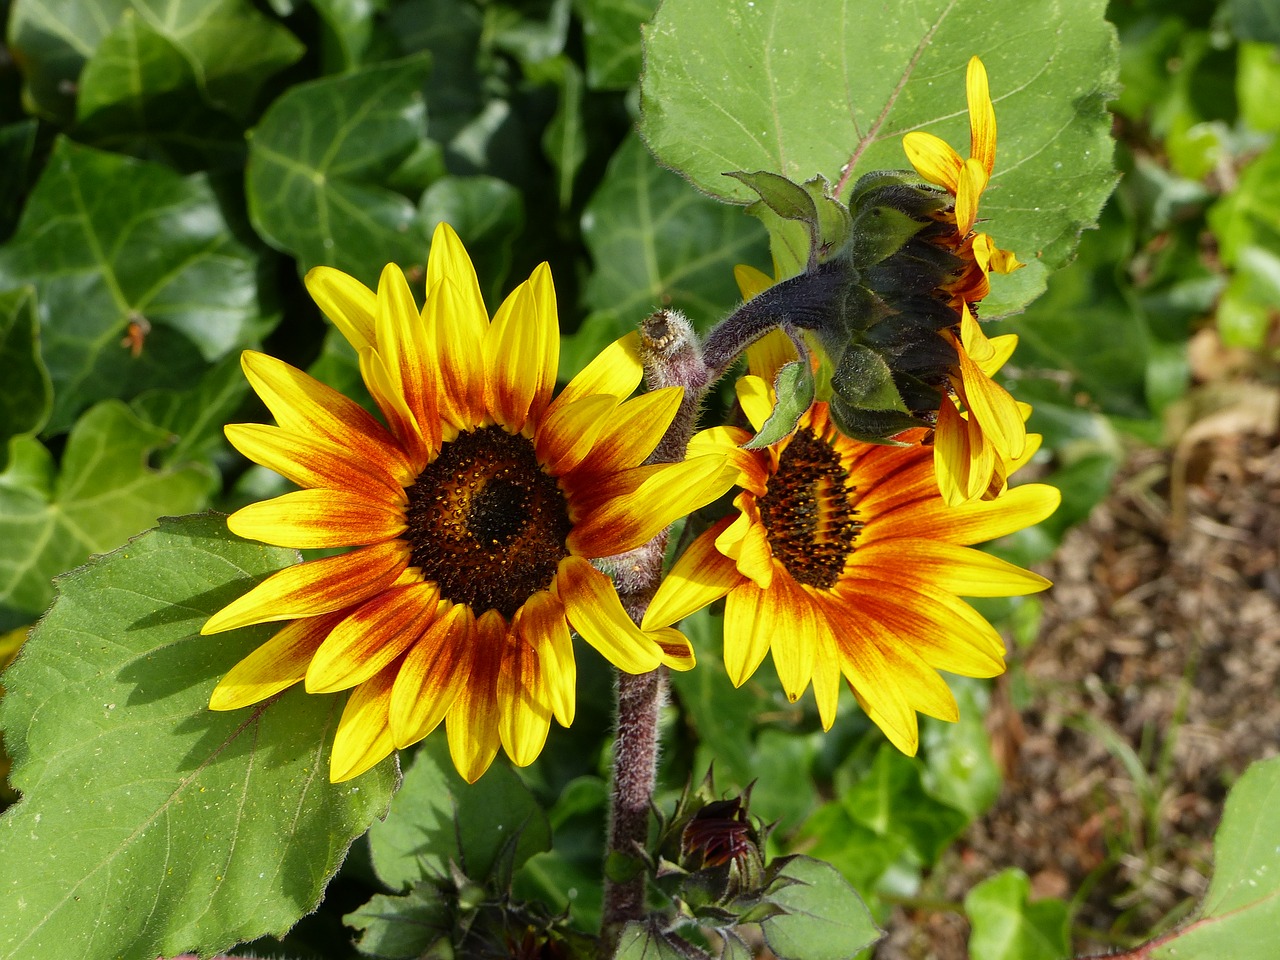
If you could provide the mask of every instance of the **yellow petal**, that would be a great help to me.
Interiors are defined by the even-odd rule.
[[[935,135],[926,132],[914,131],[903,136],[903,147],[909,161],[924,180],[949,190],[952,194],[956,193],[960,171],[964,161],[951,146]]]
[[[643,628],[648,631],[673,624],[724,596],[743,580],[731,560],[723,556],[715,546],[716,536],[730,523],[726,518],[700,536],[689,545],[660,585],[643,618]]]
[[[638,466],[652,453],[676,414],[684,392],[681,387],[667,387],[645,393],[624,402],[612,413],[591,449],[584,465],[586,469],[619,470]]]
[[[251,624],[295,619],[329,613],[364,601],[390,586],[407,566],[409,548],[398,540],[360,548],[342,555],[323,558],[288,567],[275,573],[210,617],[200,631],[204,635],[222,632]]]
[[[618,406],[618,399],[610,395],[591,395],[582,397],[571,403],[554,403],[538,428],[535,444],[536,457],[552,476],[561,476],[577,468],[592,451],[597,438],[608,425]]]
[[[362,604],[332,629],[313,657],[306,676],[306,687],[309,693],[329,693],[348,689],[367,680],[390,664],[419,638],[434,617],[439,598],[439,587],[430,581],[389,588]]]
[[[218,711],[231,710],[263,701],[303,679],[312,656],[332,628],[345,617],[345,611],[333,614],[296,620],[285,625],[268,641],[236,664],[217,685],[211,695],[209,708]]]
[[[958,353],[964,400],[972,418],[981,427],[982,433],[994,446],[999,455],[1005,460],[1016,459],[1022,455],[1026,441],[1025,424],[1017,403],[1007,391],[984,373],[962,348]]]
[[[423,310],[423,318],[431,351],[440,376],[437,401],[440,418],[460,430],[468,430],[483,423],[486,416],[485,398],[484,341],[490,323],[481,303],[478,307],[478,288],[469,296],[461,289],[455,277],[444,276],[430,287]]]
[[[531,596],[516,614],[512,629],[522,642],[533,646],[541,660],[541,674],[548,688],[548,699],[554,715],[561,726],[569,727],[573,721],[576,709],[576,663],[572,641],[562,602],[550,591],[539,591]]]
[[[901,539],[891,542],[874,543],[858,549],[861,563],[885,580],[900,577],[903,570],[910,570],[913,577],[933,583],[936,588],[961,596],[976,597],[1017,596],[1040,591],[1050,586],[1050,582],[1042,577],[998,558],[969,547],[918,539]]]
[[[775,281],[766,274],[754,267],[744,264],[736,264],[733,269],[735,280],[744,301],[748,301],[773,285]]]
[[[389,669],[361,685],[352,691],[346,704],[335,735],[330,761],[330,781],[336,783],[351,779],[365,772],[390,755],[394,748],[388,726],[387,713],[391,689],[395,674],[394,669]]]
[[[322,311],[335,325],[356,351],[374,346],[376,342],[375,327],[376,295],[357,280],[331,267],[319,266],[309,271],[303,280],[307,290]]]
[[[268,424],[229,424],[223,428],[228,441],[247,458],[277,473],[301,487],[366,490],[372,487],[395,496],[402,496],[404,488],[413,481],[413,473],[399,446],[390,445],[380,448],[373,459],[357,460],[351,450],[312,436],[293,433]]]
[[[273,499],[248,505],[227,518],[227,527],[238,536],[272,544],[297,548],[321,548],[372,544],[397,537],[406,527],[402,505],[385,496],[368,496],[349,489],[296,490]]]
[[[969,62],[966,75],[966,91],[970,123],[971,137],[970,156],[979,162],[989,177],[994,167],[996,148],[996,124],[993,104],[991,100],[987,73],[980,59],[974,55]]]
[[[639,355],[640,338],[638,332],[633,331],[604,349],[581,371],[572,379],[552,404],[552,408],[559,404],[568,404],[586,396],[606,394],[622,400],[629,396],[640,383],[644,371]]]
[[[893,519],[884,524],[886,537],[931,539],[965,545],[990,541],[1033,525],[1052,515],[1061,501],[1061,493],[1053,486],[1042,484],[1024,484],[1010,490],[996,500],[972,500],[951,507],[939,499],[918,501],[893,515]],[[868,525],[859,543],[863,547],[877,541],[878,525]]]
[[[741,686],[757,669],[767,653],[774,636],[767,627],[767,607],[771,600],[770,593],[761,590],[747,580],[729,594],[726,600],[724,630],[724,662],[728,676],[735,686]]]
[[[739,378],[736,384],[736,392],[739,403],[757,433],[762,428],[773,411],[775,400],[771,383],[758,376],[749,375]]]
[[[768,589],[772,583],[775,568],[772,549],[768,535],[751,495],[743,493],[734,500],[740,512],[729,527],[716,539],[716,548],[727,557],[733,560],[739,573],[755,582],[761,589]]]
[[[359,364],[362,378],[415,470],[420,470],[436,451],[410,409],[403,392],[396,382],[396,376],[380,354],[371,349],[365,349],[359,354]]]
[[[395,747],[402,749],[421,740],[433,731],[445,717],[468,678],[470,653],[475,641],[475,619],[465,605],[451,605],[425,631],[405,655],[395,680],[389,705],[389,723]]]
[[[789,336],[781,330],[775,328],[751,344],[746,350],[747,366],[750,374],[761,378],[770,385],[774,383],[779,372],[784,365],[798,359],[798,353],[795,345]]]
[[[555,382],[559,351],[559,332],[554,290],[548,265],[543,262],[530,277],[511,292],[497,311],[484,341],[484,356],[486,372],[486,405],[496,420],[515,433],[522,430],[532,411],[540,415],[549,402]]]
[[[498,725],[499,738],[505,752],[516,766],[527,766],[539,756],[547,739],[552,711],[549,705],[549,691],[543,676],[537,648],[513,635],[503,660],[497,688],[497,698],[500,710]]]
[[[434,355],[426,328],[405,276],[396,264],[388,264],[382,272],[377,295],[376,327],[378,339],[377,353],[384,361],[387,387],[403,400],[407,418],[415,424],[416,431],[433,451],[440,447],[440,428],[437,404],[438,376]]]
[[[940,402],[934,440],[934,464],[939,491],[944,503],[953,506],[963,503],[978,494],[970,494],[972,455],[968,422],[962,418],[948,395],[944,394]]]
[[[816,642],[818,630],[816,609],[806,591],[789,576],[776,576],[771,589],[766,592],[766,601],[762,608],[763,622],[758,628],[771,634],[770,649],[776,670],[784,691],[791,702],[795,703],[804,692],[813,676],[813,664],[817,653]]]
[[[623,608],[611,580],[580,557],[570,556],[560,562],[555,579],[556,591],[564,605],[567,619],[582,638],[615,666],[627,673],[640,674],[655,670],[663,661],[664,653],[654,639],[637,627]]]
[[[453,315],[453,323],[466,326],[470,336],[479,342],[488,324],[488,313],[484,303],[474,266],[460,238],[448,222],[440,222],[434,231],[429,251],[425,289],[429,292],[447,278],[456,291],[458,312]]]
[[[477,639],[467,682],[462,686],[446,720],[449,749],[456,769],[467,783],[474,783],[490,766],[500,746],[498,726],[500,711],[497,694],[500,671],[507,642],[507,626],[497,611],[489,610],[476,623]]]
[[[958,177],[955,205],[956,228],[961,237],[966,236],[971,230],[977,218],[980,197],[987,185],[989,177],[979,161],[971,158],[964,162]]]

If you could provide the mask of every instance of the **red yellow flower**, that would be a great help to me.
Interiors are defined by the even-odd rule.
[[[695,437],[690,454],[721,450],[733,458],[740,472],[736,514],[717,523],[685,551],[659,589],[644,619],[644,629],[664,628],[719,598],[725,598],[724,661],[733,684],[742,685],[770,653],[785,693],[795,702],[812,683],[823,728],[833,724],[842,676],[868,715],[900,750],[912,755],[918,747],[917,712],[947,720],[957,719],[955,699],[937,671],[987,678],[1004,671],[1004,644],[994,629],[960,597],[1014,596],[1047,588],[1044,578],[970,547],[1039,522],[1052,513],[1061,498],[1055,488],[1038,484],[1019,485],[997,497],[949,506],[939,494],[931,452],[917,442],[904,446],[863,443],[836,431],[824,403],[815,403],[789,438],[759,451],[739,448],[751,433],[732,427],[714,428]],[[771,376],[748,375],[738,382],[738,400],[758,431],[772,408]],[[923,429],[902,439],[919,440]]]
[[[967,68],[966,89],[970,122],[970,156],[965,158],[939,137],[919,131],[904,135],[903,148],[920,177],[952,193],[954,204],[938,216],[956,229],[940,234],[934,241],[955,255],[964,266],[945,291],[960,319],[958,326],[942,333],[956,348],[959,360],[939,409],[935,447],[936,466],[940,490],[948,504],[997,495],[1004,487],[1008,474],[1027,458],[1025,414],[1013,397],[991,378],[1012,352],[1017,338],[1012,335],[987,340],[976,321],[975,305],[990,293],[989,273],[1010,273],[1022,265],[1011,252],[998,248],[988,234],[975,232],[980,197],[988,185],[994,166],[996,150],[996,122],[986,71],[979,58],[972,57]]]
[[[682,392],[672,387],[629,399],[642,376],[634,334],[611,345],[553,398],[559,351],[558,316],[549,267],[542,263],[489,318],[471,261],[453,230],[442,224],[430,245],[425,305],[420,309],[400,268],[388,265],[375,292],[336,270],[318,267],[306,276],[309,292],[359,353],[362,375],[386,425],[349,399],[279,360],[251,351],[242,356],[245,373],[279,425],[231,424],[226,436],[248,458],[278,472],[304,489],[243,508],[227,520],[231,531],[248,538],[296,548],[353,548],[279,571],[212,616],[201,632],[211,634],[254,624],[285,621],[273,638],[234,667],[213,691],[210,707],[223,711],[257,703],[302,680],[308,693],[350,692],[333,744],[330,774],[334,782],[351,778],[446,723],[450,752],[460,774],[474,782],[502,747],[516,764],[528,764],[541,752],[552,717],[565,726],[574,719],[576,671],[570,628],[622,670],[690,669],[694,656],[685,638],[674,629],[640,630],[625,613],[611,581],[590,562],[641,546],[676,518],[713,500],[733,482],[722,455],[714,452],[675,464],[643,464],[676,412]]]

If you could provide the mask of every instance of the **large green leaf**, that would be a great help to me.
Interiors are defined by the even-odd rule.
[[[1029,901],[1030,883],[1024,872],[1010,868],[975,886],[965,898],[964,907],[972,928],[969,944],[971,960],[1062,960],[1070,955],[1067,904],[1052,898],[1033,902]]]
[[[1214,844],[1215,858],[1214,873],[1197,919],[1186,929],[1168,938],[1168,943],[1153,950],[1151,956],[1157,960],[1215,960],[1229,956],[1234,960],[1265,960],[1275,955],[1276,932],[1280,927],[1280,827],[1274,814],[1280,804],[1280,759],[1274,758],[1253,764],[1230,791]]]
[[[510,880],[511,872],[532,855],[550,848],[550,828],[546,817],[526,787],[505,763],[496,763],[477,783],[468,784],[458,775],[449,757],[446,737],[439,735],[429,738],[420,749],[385,820],[374,825],[369,834],[374,866],[380,879],[393,889],[403,889],[422,879],[449,882],[453,863],[473,882],[482,883],[495,876],[502,887]]]
[[[0,391],[0,469],[7,465],[9,442],[16,435],[38,430],[48,416],[52,396],[49,375],[40,357],[38,324],[33,290],[29,287],[0,294],[0,369],[5,370],[5,385]]]
[[[24,211],[17,233],[0,251],[0,289],[29,283],[36,288],[44,358],[54,385],[54,404],[47,433],[64,432],[79,412],[101,398],[130,398],[145,389],[186,386],[208,363],[257,340],[275,320],[265,317],[258,286],[259,256],[231,234],[207,179],[200,175],[184,178],[165,167],[75,145],[60,139]],[[133,327],[142,332],[139,342],[127,339]]]
[[[860,950],[875,942],[881,935],[864,903],[845,878],[831,865],[806,857],[790,857],[784,862],[767,894],[768,900],[784,908],[786,912],[765,918],[761,925],[766,942],[779,960],[852,960]]]
[[[921,128],[940,135],[967,155],[969,139],[964,95],[966,63],[972,55],[981,55],[989,72],[1000,133],[1000,147],[989,193],[983,196],[984,229],[1030,264],[994,288],[986,307],[990,316],[1022,307],[1042,290],[1048,273],[1068,260],[1081,230],[1092,223],[1112,187],[1110,123],[1104,104],[1115,91],[1117,56],[1114,32],[1104,19],[1104,0],[994,0],[980,5],[930,0],[895,9],[891,17],[873,0],[775,0],[749,4],[699,0],[665,0],[647,33],[641,133],[657,156],[710,194],[741,203],[754,198],[745,185],[723,176],[725,172],[769,170],[801,183],[820,173],[839,186],[870,170],[906,168],[900,136]]]
[[[155,470],[148,466],[148,455],[169,440],[165,430],[141,422],[119,401],[108,401],[91,409],[77,422],[68,439],[59,469],[48,450],[36,439],[23,435],[10,442],[10,466],[0,477],[0,630],[34,620],[53,598],[53,577],[87,560],[93,554],[112,549],[154,523],[159,515],[188,513],[204,507],[216,481],[209,469],[192,465]]]
[[[240,118],[252,113],[258,91],[267,78],[302,55],[302,46],[283,26],[258,12],[248,0],[14,0],[9,27],[10,42],[25,70],[28,95],[41,113],[69,118],[81,71],[106,39],[116,32],[105,68],[111,75],[96,78],[94,102],[110,99],[121,103],[148,97],[148,83],[172,75],[173,59],[162,73],[139,72],[130,80],[126,65],[130,57],[125,42],[134,28],[120,26],[126,17],[133,19],[150,34],[162,36],[186,65],[198,93],[205,102]],[[157,48],[150,47],[138,64],[148,63]]]
[[[588,204],[582,218],[583,234],[595,265],[586,285],[585,299],[596,323],[588,325],[594,350],[632,329],[657,307],[668,306],[681,310],[702,328],[728,311],[741,300],[732,273],[735,263],[767,264],[768,258],[764,233],[759,224],[736,209],[701,197],[677,176],[659,167],[634,136],[625,141],[610,162],[604,180]]]
[[[6,676],[0,718],[14,762],[12,780],[25,797],[0,820],[0,885],[7,906],[0,913],[0,956],[8,960],[149,960],[197,949],[204,957],[265,933],[280,935],[314,907],[352,840],[386,809],[396,777],[395,761],[389,759],[352,783],[329,784],[328,751],[344,698],[307,695],[299,686],[260,706],[221,714],[207,710],[208,697],[219,676],[269,636],[271,627],[258,627],[211,638],[197,635],[205,618],[272,571],[291,562],[292,552],[237,540],[226,533],[223,517],[206,516],[173,521],[62,580],[59,598]]]
[[[427,242],[413,201],[380,185],[413,152],[425,135],[425,110],[421,90],[431,58],[420,55],[294,86],[271,105],[252,136],[246,177],[250,216],[257,231],[273,246],[296,257],[303,270],[322,264],[337,267],[373,287],[385,263],[396,262],[406,268],[425,265]]]

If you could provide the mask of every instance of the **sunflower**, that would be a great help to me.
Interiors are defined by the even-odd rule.
[[[938,136],[919,131],[905,134],[902,147],[920,177],[952,194],[955,203],[934,215],[951,228],[931,235],[932,241],[956,257],[961,268],[943,290],[961,323],[942,332],[956,350],[959,362],[951,374],[939,408],[935,447],[936,469],[941,493],[948,504],[998,495],[1010,474],[1027,453],[1024,409],[992,377],[1011,354],[1017,342],[1014,334],[987,340],[976,321],[975,305],[989,294],[991,271],[1006,274],[1024,265],[1010,252],[997,247],[989,234],[974,232],[980,198],[988,184],[995,164],[996,125],[987,74],[979,58],[972,57],[967,67],[966,88],[970,125],[970,156],[966,159]]]
[[[230,424],[226,436],[246,456],[304,488],[239,510],[227,522],[237,535],[291,548],[354,548],[278,571],[211,617],[201,631],[211,634],[259,623],[286,621],[270,640],[232,668],[212,692],[211,709],[231,710],[259,702],[302,680],[308,693],[350,691],[331,750],[332,781],[351,779],[446,722],[449,751],[461,776],[475,782],[502,747],[516,765],[530,764],[543,748],[551,716],[566,727],[574,717],[576,672],[571,628],[621,670],[640,674],[664,665],[684,671],[695,662],[687,640],[674,629],[640,630],[625,613],[612,582],[590,562],[642,546],[673,520],[711,501],[730,487],[734,476],[718,451],[673,464],[644,464],[681,402],[680,388],[661,389],[628,399],[642,378],[635,334],[610,345],[553,399],[560,347],[555,292],[546,263],[512,292],[490,320],[470,259],[452,228],[440,225],[430,247],[425,304],[420,310],[400,268],[387,265],[375,292],[336,270],[320,267],[306,275],[307,290],[359,353],[361,373],[386,425],[349,399],[280,360],[250,350],[241,358],[246,375],[279,424]]]
[[[661,585],[642,622],[645,630],[665,627],[725,596],[724,661],[732,683],[742,685],[770,652],[784,691],[794,703],[812,682],[823,728],[834,723],[842,674],[866,713],[901,751],[914,755],[918,746],[917,712],[954,722],[957,704],[938,671],[988,678],[1004,671],[1004,645],[998,633],[961,597],[1015,596],[1039,591],[1050,585],[1041,577],[969,546],[1022,529],[1051,515],[1061,498],[1056,488],[1038,484],[1019,485],[994,498],[948,506],[938,491],[931,451],[917,442],[903,446],[864,443],[842,435],[832,423],[825,403],[814,403],[790,437],[760,451],[740,449],[751,433],[734,427],[717,427],[699,434],[689,453],[724,450],[740,470],[737,513],[720,521],[690,545]],[[758,431],[772,408],[771,378],[751,374],[738,381],[738,396],[745,413]],[[923,429],[902,439],[918,441]]]

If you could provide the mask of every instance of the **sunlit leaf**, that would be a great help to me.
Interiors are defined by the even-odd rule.
[[[206,709],[216,679],[271,634],[269,625],[209,638],[197,633],[207,617],[264,576],[293,560],[293,553],[231,538],[220,516],[173,521],[60,581],[60,598],[29,639],[19,660],[6,675],[0,718],[14,762],[12,777],[24,799],[0,818],[0,884],[7,906],[0,914],[0,956],[8,960],[153,960],[195,950],[207,957],[265,933],[280,935],[315,907],[351,841],[385,810],[397,776],[391,759],[351,783],[328,783],[328,752],[345,698],[307,695],[299,686],[260,706],[220,714]]]
[[[1069,259],[1081,229],[1092,224],[1113,183],[1109,118],[1104,105],[1115,89],[1117,55],[1114,31],[1103,18],[1105,3],[1006,0],[978,5],[932,0],[895,10],[893,16],[831,0],[779,0],[767,3],[708,3],[703,0],[666,0],[647,33],[641,132],[657,156],[708,193],[743,203],[752,197],[746,187],[722,175],[730,170],[769,170],[800,182],[822,173],[840,190],[863,172],[907,167],[900,137],[911,130],[929,130],[968,154],[969,135],[965,105],[965,69],[970,56],[981,55],[988,70],[999,128],[999,151],[989,193],[983,195],[984,228],[1031,266],[998,280],[986,305],[990,316],[1021,307],[1042,290],[1048,273]],[[1018,24],[1018,42],[1010,42],[1010,24]]]
[[[972,928],[969,944],[971,960],[1062,960],[1070,955],[1067,904],[1052,898],[1033,902],[1029,901],[1030,883],[1025,873],[1015,869],[1008,869],[974,887],[965,898],[964,906]]]

